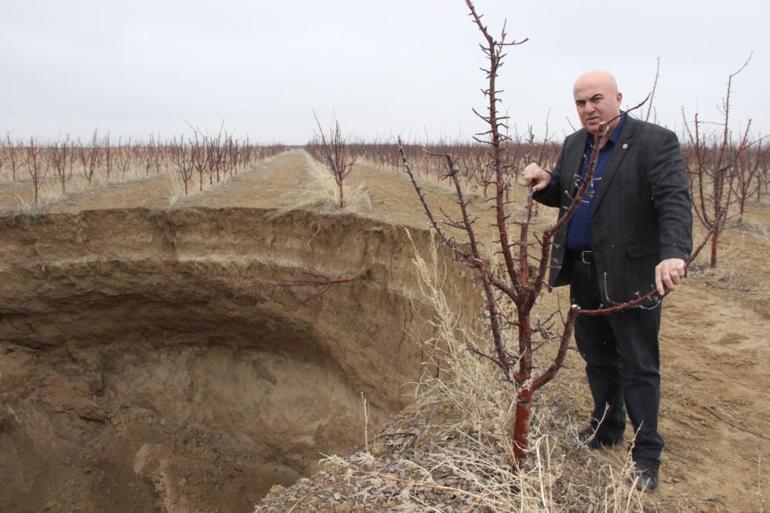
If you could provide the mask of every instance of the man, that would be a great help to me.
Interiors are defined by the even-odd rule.
[[[556,167],[550,174],[535,164],[528,165],[521,176],[533,188],[535,200],[549,206],[560,207],[560,216],[565,213],[585,173],[594,151],[600,152],[594,178],[571,220],[554,238],[550,276],[551,287],[569,283],[572,302],[584,309],[607,307],[629,301],[656,288],[660,295],[673,290],[685,274],[685,262],[692,249],[692,219],[688,183],[677,139],[674,133],[656,125],[637,120],[620,110],[622,95],[613,76],[606,71],[592,70],[581,75],[574,84],[574,100],[583,128],[566,138]],[[623,440],[626,410],[636,435],[632,454],[635,465],[634,476],[638,488],[649,492],[656,488],[663,441],[657,430],[660,389],[658,334],[661,314],[660,304],[653,304],[599,317],[579,316],[575,328],[577,346],[586,363],[587,376],[594,403],[589,426],[580,433],[580,439],[592,449],[620,444]],[[605,133],[600,149],[593,146],[600,133]]]

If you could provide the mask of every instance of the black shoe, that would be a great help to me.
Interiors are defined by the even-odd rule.
[[[652,460],[640,460],[634,462],[634,467],[631,473],[630,478],[637,490],[644,492],[652,492],[657,488],[659,476],[659,462]]]
[[[618,446],[623,442],[623,437],[612,439],[602,438],[598,436],[594,428],[589,426],[578,433],[578,439],[581,444],[593,450]]]

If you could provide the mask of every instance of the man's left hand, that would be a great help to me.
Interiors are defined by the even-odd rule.
[[[656,290],[662,297],[668,291],[672,291],[677,285],[686,275],[686,268],[684,260],[677,258],[670,258],[661,261],[655,268]]]

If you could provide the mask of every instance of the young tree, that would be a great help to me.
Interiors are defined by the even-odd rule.
[[[47,154],[51,167],[53,167],[60,181],[62,194],[66,194],[66,186],[67,174],[66,169],[68,154],[70,150],[67,139],[63,143],[54,143],[54,145],[49,148]]]
[[[687,164],[691,174],[690,185],[694,212],[706,230],[713,233],[711,241],[710,267],[715,268],[718,263],[718,244],[728,216],[723,214],[729,211],[734,194],[733,188],[736,176],[737,165],[744,151],[750,146],[749,137],[750,121],[737,144],[732,139],[730,127],[730,105],[733,79],[748,66],[751,55],[737,71],[729,75],[726,95],[723,102],[723,119],[721,125],[722,132],[719,142],[714,146],[710,145],[702,132],[703,122],[699,120],[698,112],[695,114],[691,128],[682,109],[685,127],[691,148]]]
[[[739,156],[736,168],[736,183],[734,189],[736,199],[738,203],[738,222],[742,222],[745,211],[746,204],[749,198],[755,195],[758,195],[762,184],[762,178],[761,169],[762,161],[761,157],[763,140],[759,139],[754,149],[750,148]]]
[[[193,175],[194,165],[193,146],[184,144],[184,137],[180,137],[180,144],[176,144],[175,139],[170,148],[171,159],[176,167],[177,171],[182,179],[184,186],[184,191],[186,197],[189,192],[189,185]]]
[[[147,143],[141,148],[139,156],[140,155],[144,163],[145,171],[145,176],[149,176],[154,163],[155,153],[155,148],[154,141],[152,135],[151,135]]]
[[[760,149],[756,151],[756,159],[759,169],[757,177],[757,184],[755,201],[759,202],[761,201],[763,193],[767,193],[768,188],[770,185],[770,147],[764,145],[764,148],[760,147]]]
[[[544,321],[533,317],[533,309],[543,289],[551,255],[552,239],[569,222],[592,183],[600,152],[594,152],[569,206],[555,223],[539,234],[531,233],[534,202],[530,192],[520,215],[516,218],[505,198],[509,180],[504,147],[509,138],[506,134],[508,117],[497,114],[500,101],[497,85],[498,73],[507,49],[528,41],[508,41],[504,25],[500,38],[496,40],[482,22],[471,0],[465,0],[473,21],[483,36],[482,50],[488,63],[486,72],[487,86],[483,91],[487,104],[485,113],[478,114],[487,127],[479,136],[488,149],[488,167],[493,170],[494,206],[496,237],[494,248],[484,253],[475,226],[478,219],[470,213],[471,203],[464,194],[456,158],[449,154],[439,155],[445,162],[445,175],[453,182],[459,213],[459,219],[446,218],[441,224],[437,221],[414,174],[403,146],[399,140],[403,166],[412,183],[431,226],[442,243],[449,248],[460,261],[477,272],[482,289],[491,348],[470,347],[476,354],[492,363],[499,369],[502,379],[511,384],[515,395],[515,407],[512,434],[515,465],[520,468],[526,461],[529,443],[529,428],[534,394],[554,378],[563,365],[576,320],[579,315],[607,315],[642,306],[650,307],[658,304],[662,298],[654,288],[645,294],[597,309],[589,310],[573,304],[562,318],[562,330],[553,329],[551,320],[561,313],[555,312]],[[536,366],[535,352],[556,343],[551,359]],[[596,136],[595,146],[600,147],[609,134],[609,121]],[[447,226],[465,233],[467,244],[460,244],[447,230]],[[518,229],[518,236],[513,236],[512,229]]]
[[[91,184],[100,159],[100,151],[97,131],[94,131],[93,137],[90,145],[79,144],[78,153],[81,163],[83,173],[89,185]]]
[[[224,148],[222,142],[222,132],[221,129],[217,137],[208,137],[206,145],[206,160],[209,171],[210,184],[212,184],[213,177],[216,176],[216,182],[220,183],[222,179],[222,172],[224,165]]]
[[[108,132],[103,142],[104,169],[105,169],[106,180],[109,181],[112,170],[113,164],[113,151],[111,146],[110,137],[110,133]]]
[[[132,148],[131,139],[129,138],[127,144],[122,145],[119,137],[118,146],[115,153],[116,167],[121,173],[121,179],[125,181],[127,172],[131,165],[133,155],[132,154]]]
[[[333,126],[326,135],[314,110],[313,114],[318,128],[318,134],[320,138],[320,146],[319,151],[321,160],[334,177],[339,193],[339,207],[344,208],[344,195],[343,186],[344,182],[349,175],[356,161],[355,157],[353,157],[345,137],[343,136],[339,121],[335,119]]]
[[[17,176],[17,171],[19,167],[20,162],[19,161],[21,149],[21,145],[18,145],[11,141],[10,134],[7,134],[6,139],[5,152],[5,156],[7,161],[11,166],[11,173],[12,181],[16,182]]]
[[[42,150],[37,141],[32,137],[26,149],[26,164],[34,189],[34,200],[36,207],[39,203],[39,191],[45,174]]]
[[[199,134],[197,130],[194,130],[194,139],[191,143],[192,161],[195,169],[198,173],[199,179],[199,191],[203,192],[204,177],[204,173],[209,173],[209,179],[211,182],[211,171],[208,165],[206,137],[201,136],[199,140]]]

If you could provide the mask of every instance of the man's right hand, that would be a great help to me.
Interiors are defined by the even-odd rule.
[[[550,174],[544,170],[538,165],[535,163],[531,163],[526,166],[521,174],[521,177],[527,185],[531,186],[533,193],[541,190],[548,186],[550,182]]]

